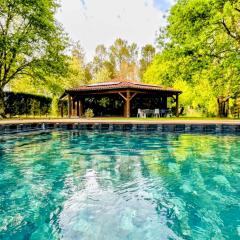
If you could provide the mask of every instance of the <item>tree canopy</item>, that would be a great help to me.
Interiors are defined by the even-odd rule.
[[[121,77],[122,79],[135,80],[141,80],[144,72],[151,62],[155,54],[155,47],[150,44],[143,46],[140,53],[139,48],[136,43],[130,43],[127,41],[120,38],[117,38],[111,46],[107,47],[101,44],[96,47],[95,54],[92,61],[87,65],[90,69],[91,75],[91,82],[101,82],[118,77]]]
[[[162,30],[158,38],[158,42],[162,49],[144,75],[144,81],[153,83],[171,85],[177,87],[181,87],[184,92],[182,96],[182,103],[186,106],[190,106],[208,115],[215,115],[217,112],[217,102],[220,109],[220,103],[231,98],[236,98],[240,91],[239,78],[240,64],[239,66],[240,29],[239,25],[240,19],[240,4],[238,0],[233,0],[229,1],[223,0],[180,0],[172,8],[168,20],[168,26]],[[219,111],[220,116],[226,116],[226,112]],[[216,100],[221,99],[221,102]]]
[[[142,81],[147,83],[170,86],[183,91],[179,101],[190,112],[195,112],[209,116],[218,116],[226,117],[229,109],[240,96],[239,74],[240,70],[239,56],[240,46],[240,0],[178,0],[169,13],[166,27],[161,28],[157,38],[158,52],[153,45],[147,44],[141,48],[135,43],[119,38],[115,40],[111,46],[97,45],[93,59],[87,63],[82,47],[77,43],[72,47],[71,54],[66,54],[66,48],[68,44],[68,40],[61,27],[55,20],[55,12],[59,6],[57,0],[41,0],[37,1],[25,0],[0,0],[0,99],[2,99],[4,86],[10,85],[14,91],[43,94],[58,99],[65,89],[85,84],[107,81],[117,77]],[[4,103],[0,100],[0,114],[4,113]]]
[[[67,38],[60,25],[56,22],[55,15],[56,10],[58,7],[58,1],[54,0],[40,0],[36,1],[28,0],[0,0],[0,115],[4,115],[4,111],[3,90],[5,86],[14,80],[23,76],[28,76],[32,78],[44,79],[46,76],[64,74],[66,70],[66,57],[64,53],[67,43]]]

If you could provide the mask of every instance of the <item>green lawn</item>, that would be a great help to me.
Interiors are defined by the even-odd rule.
[[[127,121],[125,120],[134,121],[132,120],[137,121],[164,121],[169,120],[167,121],[176,120],[192,120],[190,121],[199,120],[239,120],[236,118],[227,118],[209,117],[188,117],[183,116],[179,117],[174,117],[156,118],[133,118],[115,117],[98,117],[92,118],[92,120],[96,119],[97,120],[103,120],[120,121],[122,120]],[[35,116],[21,116],[17,117],[4,119],[0,119],[0,121],[3,120],[25,120],[36,119],[34,120],[41,119],[53,120],[55,119],[63,119],[61,118],[62,117],[57,117]],[[74,117],[71,119],[79,119]],[[67,119],[68,118],[62,118],[65,119]]]
[[[154,118],[155,117],[149,118],[132,118],[134,117],[128,119],[133,120],[137,120],[141,121],[141,120],[145,121],[164,120],[227,120],[231,119],[233,120],[237,118],[227,118],[209,117],[170,117]],[[93,119],[110,120],[126,120],[129,118],[117,117],[100,117],[102,118],[97,117]]]

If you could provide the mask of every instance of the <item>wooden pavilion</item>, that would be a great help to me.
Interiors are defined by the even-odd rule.
[[[106,82],[93,84],[89,85],[81,86],[77,88],[66,90],[61,99],[68,97],[68,117],[70,118],[73,116],[77,117],[81,117],[84,115],[85,109],[89,108],[94,109],[94,107],[97,114],[94,112],[94,116],[104,116],[99,111],[100,107],[98,103],[101,99],[105,98],[112,100],[108,103],[110,106],[108,112],[105,116],[123,116],[127,118],[137,115],[137,109],[147,108],[150,109],[167,109],[169,101],[173,107],[175,104],[174,111],[175,115],[178,116],[179,112],[179,95],[183,92],[167,87],[154,85],[150,85],[137,82],[128,81],[124,81],[120,79],[115,79],[110,82]],[[63,110],[62,113],[63,116]]]

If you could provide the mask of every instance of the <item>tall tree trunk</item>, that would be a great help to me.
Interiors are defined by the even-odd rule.
[[[2,89],[0,89],[0,118],[5,118],[6,117],[5,112],[5,100],[4,99],[5,95]]]
[[[229,98],[231,97],[225,97],[227,98],[222,97],[218,97],[217,101],[218,103],[218,116],[221,118],[228,117],[229,109]]]

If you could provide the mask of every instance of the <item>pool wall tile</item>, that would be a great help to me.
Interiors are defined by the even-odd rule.
[[[109,130],[109,124],[101,124],[101,130]]]
[[[0,134],[18,133],[22,132],[35,131],[39,130],[44,131],[56,129],[57,130],[87,130],[91,131],[93,130],[116,131],[138,131],[161,132],[194,133],[240,133],[240,125],[236,124],[177,124],[179,123],[171,124],[173,123],[167,124],[128,124],[130,123],[124,124],[118,124],[112,123],[108,124],[104,123],[63,123],[60,122],[56,123],[42,123],[22,124],[24,123],[16,124],[12,124],[0,125]]]
[[[185,132],[186,127],[185,126],[184,124],[176,124],[174,127],[174,132]]]
[[[145,131],[145,128],[146,126],[142,124],[137,124],[137,131]]]
[[[240,133],[240,125],[236,125],[235,131],[236,133]]]
[[[162,127],[162,131],[165,132],[174,132],[175,126],[176,125],[169,125],[163,124]]]
[[[158,127],[158,125],[156,124],[149,124],[151,125],[146,125],[146,131],[157,131]]]
[[[191,125],[187,124],[189,125],[185,125],[185,132],[187,133],[191,132]]]
[[[162,125],[157,125],[157,130],[158,132],[162,132],[163,128]]]
[[[123,127],[123,131],[131,131],[132,129],[132,124],[124,124]]]
[[[123,125],[122,124],[118,125],[120,124],[113,124],[113,131],[122,131],[123,129]]]
[[[132,126],[132,131],[137,131],[137,126],[138,125],[134,124]]]
[[[222,131],[222,126],[218,124],[217,126],[216,124],[215,133],[221,133]]]
[[[203,125],[203,131],[209,133],[215,133],[216,131],[216,125]]]
[[[204,132],[203,125],[199,125],[195,124],[197,125],[191,125],[191,132],[196,133],[200,132]]]
[[[223,133],[227,133],[236,132],[236,126],[234,125],[222,125],[222,131]]]

